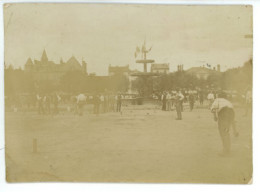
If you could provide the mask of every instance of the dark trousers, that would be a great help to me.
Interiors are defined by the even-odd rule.
[[[194,106],[194,102],[190,102],[189,105],[190,103],[190,111],[192,111]]]
[[[229,153],[231,148],[230,133],[230,127],[233,125],[234,121],[234,113],[233,109],[227,107],[223,107],[218,114],[218,127],[221,139],[222,140],[223,150],[224,153]]]
[[[181,120],[182,118],[182,109],[181,104],[179,101],[176,105],[177,119]]]
[[[121,112],[121,102],[117,102],[117,112]]]
[[[78,113],[81,117],[83,115],[83,111],[84,105],[83,103],[78,103]]]
[[[163,100],[162,105],[162,110],[165,111],[166,111],[166,100]]]

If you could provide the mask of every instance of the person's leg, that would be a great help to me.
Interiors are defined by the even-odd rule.
[[[230,121],[231,122],[229,118],[230,118],[230,115],[228,109],[225,108],[221,110],[218,115],[218,126],[222,142],[223,146],[223,154],[226,155],[230,153],[231,145],[230,139],[230,135],[229,131],[231,123],[230,125]]]
[[[166,101],[164,101],[163,104],[163,110],[166,111]]]
[[[225,122],[223,122],[222,130],[223,134],[222,132],[223,137],[222,135],[223,139],[223,146],[224,146],[223,150],[224,154],[229,154],[230,152],[231,144],[230,139],[230,135],[229,131],[230,125],[228,121],[226,119]]]
[[[182,120],[182,111],[180,109],[179,114],[179,119]]]
[[[180,104],[177,104],[176,107],[177,116],[177,120],[180,120],[181,118],[181,108]]]

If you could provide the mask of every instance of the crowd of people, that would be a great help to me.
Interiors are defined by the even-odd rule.
[[[223,146],[223,150],[222,155],[227,156],[230,152],[231,147],[230,138],[230,129],[232,128],[234,136],[238,137],[239,133],[236,129],[235,117],[235,113],[233,105],[230,100],[230,97],[225,92],[212,90],[205,91],[199,90],[184,90],[178,89],[173,91],[165,91],[161,93],[152,95],[152,98],[160,102],[162,111],[176,111],[176,120],[182,120],[182,113],[184,109],[183,103],[187,103],[189,107],[189,111],[193,111],[195,102],[200,106],[208,108],[213,114],[214,120],[218,122],[218,127]],[[77,115],[82,116],[84,112],[84,106],[88,104],[92,104],[92,114],[99,115],[100,113],[117,112],[121,112],[122,103],[127,98],[121,93],[114,94],[110,93],[103,93],[88,95],[81,93],[76,94],[66,98],[57,93],[51,94],[38,94],[34,97],[30,95],[26,97],[28,99],[22,99],[22,102],[29,108],[33,105],[37,107],[37,110],[40,115],[46,115],[51,114],[55,115],[59,113],[59,103],[69,100],[72,104],[68,106],[67,110]],[[243,96],[245,105],[245,116],[247,116],[252,109],[252,92],[249,87]],[[203,101],[207,100],[206,105]],[[136,97],[130,99],[138,99]]]
[[[83,115],[83,109],[85,104],[89,103],[93,104],[93,114],[95,114],[97,115],[101,113],[114,112],[121,112],[122,100],[122,96],[119,92],[117,95],[109,94],[96,94],[89,96],[87,96],[82,93],[81,94],[74,96],[72,96],[74,106],[73,108],[74,114],[77,114],[81,116]]]
[[[186,90],[176,89],[178,90],[170,91],[165,91],[161,94],[160,99],[162,103],[162,110],[165,111],[169,111],[176,110],[177,114],[177,120],[181,120],[182,116],[181,112],[184,110],[183,103],[188,103],[189,107],[190,112],[194,109],[194,105],[197,100],[198,102],[200,107],[204,106],[205,97],[208,102],[208,108],[210,108],[213,102],[216,97],[216,91],[209,91],[205,93],[205,91],[190,90]]]

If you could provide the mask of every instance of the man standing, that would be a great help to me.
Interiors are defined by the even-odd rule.
[[[182,120],[182,104],[184,97],[180,90],[178,90],[176,96],[176,108],[177,116],[176,120]]]
[[[192,111],[194,106],[195,99],[193,93],[190,92],[189,95],[188,99],[189,101],[190,111]]]
[[[230,138],[230,133],[229,133],[231,125],[233,128],[233,132],[236,137],[240,134],[236,131],[235,120],[235,114],[234,112],[232,103],[225,99],[225,95],[224,93],[220,93],[219,95],[218,93],[218,98],[214,101],[211,107],[211,111],[214,115],[214,120],[218,122],[218,127],[223,146],[223,152],[219,155],[224,156],[226,156],[230,154],[231,145]]]
[[[117,112],[121,112],[122,98],[121,94],[118,94],[117,97]]]
[[[77,97],[77,105],[78,111],[77,109],[79,116],[82,116],[83,115],[83,111],[84,105],[86,102],[86,96],[83,94],[79,94]]]
[[[169,92],[167,92],[166,95],[166,109],[167,111],[171,111],[171,96]]]
[[[165,111],[166,111],[166,103],[167,101],[166,96],[166,92],[163,92],[161,99],[162,101],[162,110]]]
[[[100,99],[99,95],[94,95],[93,100],[94,108],[93,112],[95,113],[93,114],[99,115],[99,109],[100,103]]]
[[[100,97],[101,111],[103,114],[105,111],[105,98],[103,94],[101,94]]]
[[[199,97],[200,105],[203,106],[204,98],[204,94],[202,90],[199,92]]]
[[[207,97],[207,98],[209,102],[209,110],[212,105],[212,102],[213,104],[215,97],[214,99],[214,95],[212,91],[210,91],[210,92]]]
[[[61,97],[56,93],[55,93],[53,98],[54,110],[54,114],[58,114],[59,112],[58,108],[58,104],[61,99]]]
[[[37,94],[36,98],[37,96],[38,108],[38,113],[40,114],[44,114],[45,112],[44,113],[43,100],[43,96],[41,94]]]
[[[46,95],[44,101],[45,99],[45,108],[48,114],[52,113],[51,112],[51,108],[50,110],[51,106],[51,99],[49,95]]]

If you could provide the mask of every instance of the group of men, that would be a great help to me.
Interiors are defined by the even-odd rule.
[[[85,104],[89,102],[93,104],[93,114],[95,114],[97,115],[101,113],[111,112],[121,112],[122,100],[122,96],[120,93],[116,95],[108,94],[96,94],[92,96],[88,96],[88,97],[81,93],[75,97],[74,111],[76,115],[77,114],[81,116],[83,115],[83,109]]]
[[[178,91],[175,93],[171,92],[163,92],[163,93],[161,97],[162,105],[162,110],[165,111],[171,111],[173,106],[175,105],[176,110],[177,114],[177,116],[176,120],[180,120],[182,119],[182,115],[181,113],[183,110],[183,104],[184,96],[180,90],[176,90]]]
[[[236,129],[235,116],[233,105],[227,98],[226,94],[223,92],[218,92],[218,95],[212,91],[210,91],[207,96],[209,103],[209,108],[213,114],[214,119],[218,124],[218,128],[221,139],[223,146],[223,152],[219,155],[224,156],[229,156],[231,147],[230,136],[230,129],[232,128],[234,136],[237,137],[240,135]],[[81,93],[74,97],[75,99],[75,107],[74,112],[82,117],[83,113],[84,106],[88,101],[86,100],[91,100],[93,104],[93,113],[97,115],[101,112],[104,113],[112,111],[121,112],[122,100],[122,96],[120,93],[116,95],[108,94],[95,94],[94,96],[90,96],[86,97],[85,95]],[[182,120],[183,103],[184,99],[188,100],[191,112],[193,110],[196,94],[190,92],[187,94],[183,94],[181,90],[177,90],[175,93],[163,92],[161,98],[163,111],[171,111],[174,105],[177,113],[177,120]],[[52,95],[45,94],[47,95],[37,94],[38,110],[39,114],[51,114],[51,102],[54,106],[53,111],[54,115],[58,113],[58,104],[61,99],[61,97],[56,93]],[[248,89],[245,96],[246,104],[246,116],[248,113],[249,109],[252,105],[252,94],[251,89]],[[201,104],[201,97],[198,92],[198,98]]]
[[[57,114],[59,113],[58,106],[59,101],[60,103],[61,97],[56,93],[52,94],[38,94],[36,95],[38,106],[38,113],[42,115],[47,114]],[[51,108],[51,104],[53,104],[53,111]]]
[[[182,119],[183,105],[184,101],[187,101],[189,104],[190,111],[192,111],[194,107],[194,102],[195,104],[196,99],[200,99],[199,100],[200,105],[203,105],[204,99],[204,93],[201,91],[197,92],[193,91],[185,91],[185,92],[178,89],[177,91],[167,92],[165,90],[161,96],[162,106],[162,110],[165,111],[171,111],[175,107],[177,113],[177,117],[176,120],[180,120]],[[210,108],[216,96],[213,92],[214,91],[210,91],[210,92],[207,97],[207,98],[209,102],[209,108]]]

